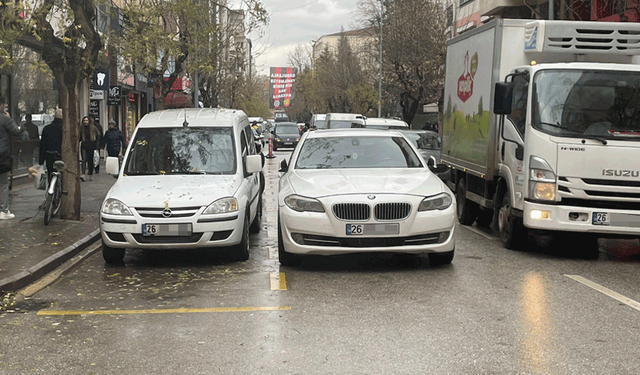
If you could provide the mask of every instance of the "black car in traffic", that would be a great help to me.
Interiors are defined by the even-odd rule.
[[[295,148],[299,142],[300,136],[298,127],[296,123],[288,122],[278,122],[275,126],[272,132],[273,146],[274,151],[280,148]]]

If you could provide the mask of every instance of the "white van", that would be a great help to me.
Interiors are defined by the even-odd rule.
[[[365,125],[366,128],[374,129],[393,130],[409,130],[409,125],[404,121],[395,119],[385,118],[366,118]]]
[[[260,176],[264,162],[263,156],[257,153],[250,124],[245,113],[237,110],[188,108],[159,111],[147,114],[137,126],[120,167],[118,157],[108,157],[106,163],[107,173],[117,175],[117,181],[106,195],[100,210],[100,228],[103,246],[102,251],[104,260],[109,263],[122,263],[126,248],[171,250],[231,246],[235,259],[246,260],[249,256],[249,233],[260,231],[262,212],[262,185]]]
[[[364,127],[365,121],[366,118],[362,115],[358,114],[346,113],[330,113],[326,115],[326,128],[329,129],[350,128],[357,127]]]
[[[323,129],[327,127],[326,120],[326,114],[314,114],[311,120],[310,127],[314,127],[318,129]]]

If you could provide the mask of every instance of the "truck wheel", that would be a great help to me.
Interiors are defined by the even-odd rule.
[[[498,215],[498,226],[503,244],[507,249],[516,250],[522,248],[527,241],[528,237],[528,233],[518,218],[513,217],[510,213],[511,206],[509,193],[507,190],[503,197],[501,206]]]
[[[466,193],[465,180],[461,179],[458,183],[457,187],[456,192],[457,214],[459,222],[463,225],[472,225],[476,219],[478,215],[479,208],[478,204],[467,199],[466,198]]]
[[[476,217],[476,222],[479,227],[488,228],[489,228],[493,221],[494,214],[494,210],[480,210],[477,219]]]

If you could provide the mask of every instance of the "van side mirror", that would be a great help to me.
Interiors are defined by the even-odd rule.
[[[511,114],[512,112],[511,103],[512,105],[512,95],[514,86],[512,82],[498,82],[495,84],[494,103],[494,114],[502,115]]]
[[[106,172],[108,174],[116,176],[119,174],[119,158],[117,157],[107,157],[105,162]]]
[[[284,173],[288,172],[288,165],[285,159],[283,159],[280,163],[280,168],[279,172],[283,172]]]
[[[261,171],[263,166],[262,161],[262,157],[259,155],[247,155],[245,161],[246,171],[245,176],[253,174]]]

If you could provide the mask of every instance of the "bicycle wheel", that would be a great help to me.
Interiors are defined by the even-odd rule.
[[[53,214],[53,195],[47,192],[46,197],[44,211],[44,224],[45,226],[49,224],[52,218]]]
[[[59,212],[61,205],[62,190],[61,185],[61,179],[59,178],[55,178],[55,183],[56,183],[54,191],[53,199],[52,203],[53,207],[53,210],[52,217],[55,217]]]

